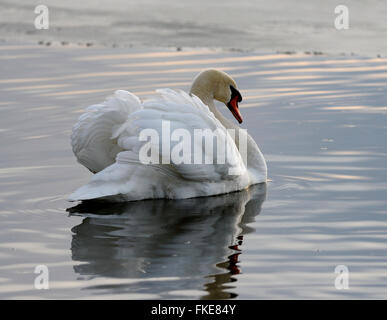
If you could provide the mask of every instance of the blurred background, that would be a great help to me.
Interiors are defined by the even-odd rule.
[[[116,0],[106,1],[48,0],[44,1],[24,0],[0,0],[0,40],[44,42],[50,45],[73,43],[82,45],[131,46],[145,46],[208,47],[231,48],[238,50],[283,51],[312,51],[330,53],[382,54],[387,52],[387,44],[385,37],[387,30],[387,6],[385,0],[348,0],[344,1],[332,0],[319,1],[315,0],[274,0],[270,1],[252,0],[198,0],[194,1],[180,0]],[[49,7],[50,26],[49,30],[35,30],[33,22],[36,16],[33,9],[41,3]],[[349,30],[337,30],[334,26],[334,21],[337,15],[334,11],[337,5],[344,5],[349,8]]]

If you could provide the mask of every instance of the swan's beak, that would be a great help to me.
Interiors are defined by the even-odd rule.
[[[242,97],[239,91],[233,87],[231,85],[231,88],[232,96],[230,100],[227,104],[228,109],[229,109],[238,122],[241,123],[243,122],[243,119],[239,110],[238,102],[240,102],[242,101]]]

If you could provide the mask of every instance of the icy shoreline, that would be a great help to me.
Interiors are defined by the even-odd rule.
[[[268,52],[322,52],[330,54],[352,54],[374,56],[387,54],[387,43],[384,38],[387,31],[387,4],[381,0],[371,0],[362,2],[346,1],[349,12],[349,30],[336,30],[334,26],[335,15],[334,10],[339,3],[335,0],[330,0],[319,3],[304,0],[298,1],[275,0],[268,3],[264,1],[232,1],[227,0],[210,2],[202,0],[185,2],[174,0],[159,1],[153,0],[128,2],[121,0],[109,1],[109,7],[98,1],[69,1],[51,0],[46,3],[49,10],[50,26],[48,30],[37,30],[34,26],[35,15],[34,10],[36,3],[27,1],[17,0],[10,2],[0,0],[0,13],[1,17],[0,42],[39,43],[43,45],[49,44],[110,47],[155,47],[164,48],[207,47],[228,50]]]

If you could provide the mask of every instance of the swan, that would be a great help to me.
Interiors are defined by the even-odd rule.
[[[129,201],[164,198],[171,199],[182,199],[223,194],[245,189],[254,184],[267,182],[267,168],[265,160],[259,148],[251,136],[246,131],[222,115],[215,105],[214,100],[224,103],[239,123],[243,121],[238,104],[243,100],[235,81],[226,73],[215,69],[208,69],[199,73],[194,79],[189,93],[167,89],[156,90],[157,95],[142,101],[136,95],[124,90],[118,90],[101,104],[89,106],[73,127],[71,138],[72,149],[79,163],[94,173],[89,183],[79,188],[69,196],[68,201],[100,200],[115,201]],[[217,143],[208,147],[207,136],[214,131]],[[147,162],[143,159],[150,154],[151,159]],[[186,134],[194,136],[192,142]],[[153,141],[151,133],[157,135]],[[183,151],[183,159],[179,158]],[[226,157],[221,153],[225,150]]]

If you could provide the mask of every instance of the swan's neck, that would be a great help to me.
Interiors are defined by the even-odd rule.
[[[232,129],[236,130],[236,133],[239,132],[239,126],[233,123],[225,117],[223,115],[216,107],[214,103],[214,99],[213,95],[209,90],[202,87],[198,88],[193,87],[190,93],[195,95],[200,98],[202,102],[208,106],[210,110],[226,129]]]
[[[202,100],[202,102],[208,106],[210,110],[223,126],[227,129],[235,129],[235,134],[233,138],[237,148],[239,149],[239,134],[245,135],[247,139],[247,154],[246,165],[254,176],[254,171],[257,176],[257,181],[266,180],[266,174],[267,170],[266,163],[263,156],[253,138],[244,130],[240,130],[240,127],[229,120],[215,107],[213,94],[211,93],[210,86],[193,86],[190,93],[195,95]],[[263,178],[262,173],[264,176]]]
[[[207,104],[210,110],[214,115],[221,123],[226,129],[234,129],[236,133],[236,137],[238,135],[240,128],[237,124],[235,124],[230,120],[225,117],[217,108],[214,103],[214,100],[212,100],[211,103]]]
[[[228,119],[217,109],[215,105],[214,100],[211,94],[203,94],[203,92],[200,92],[196,93],[191,90],[191,94],[192,93],[199,97],[202,101],[202,102],[208,106],[210,110],[223,126],[227,129],[233,129],[235,133],[232,137],[238,149],[239,149],[239,139],[240,127],[237,125],[233,123]]]

